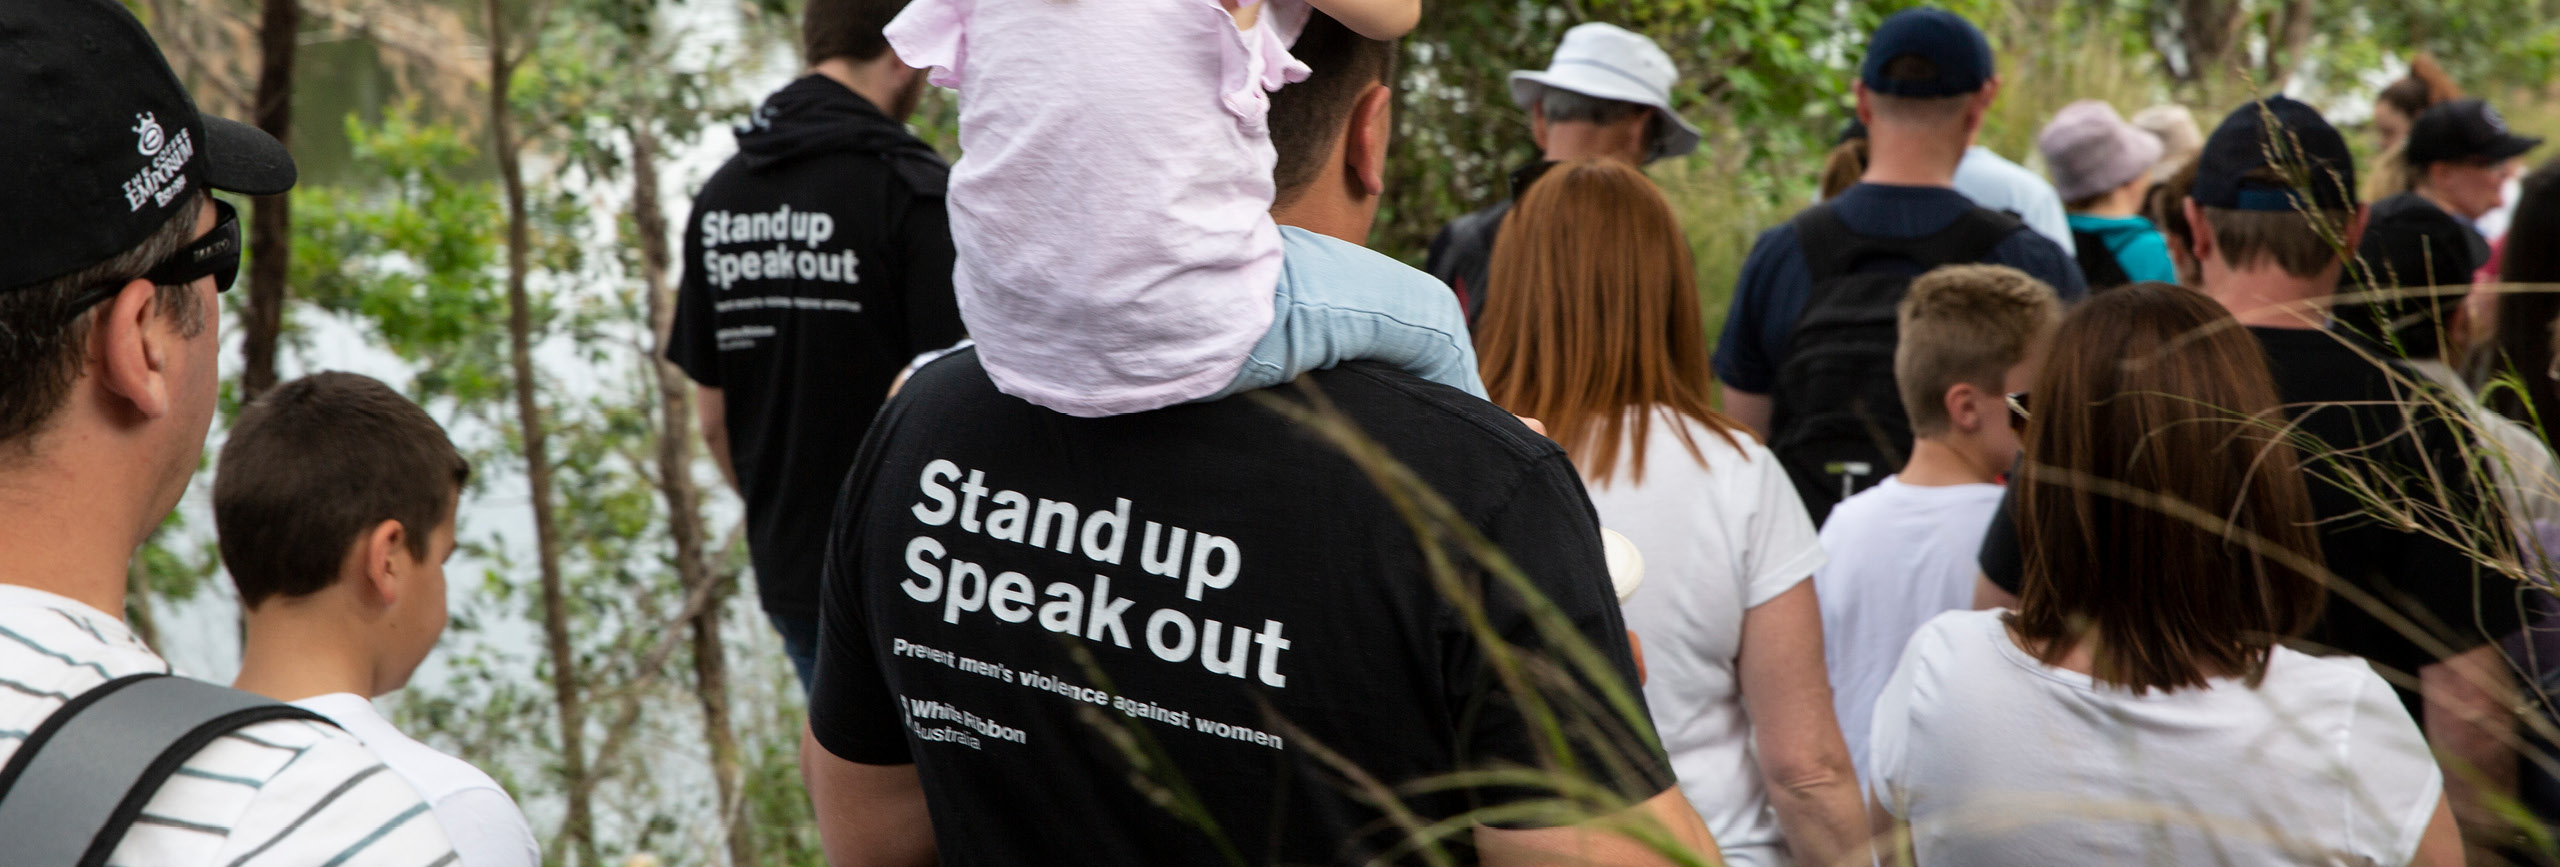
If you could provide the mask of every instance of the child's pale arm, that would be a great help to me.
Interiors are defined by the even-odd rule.
[[[1307,0],[1311,6],[1340,22],[1350,29],[1370,39],[1385,40],[1400,38],[1415,28],[1421,15],[1421,0]]]

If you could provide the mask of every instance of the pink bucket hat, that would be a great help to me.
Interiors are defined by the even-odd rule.
[[[2065,202],[2077,201],[2113,190],[2139,178],[2160,160],[2164,146],[2160,138],[2123,120],[2113,107],[2101,100],[2082,100],[2062,108],[2038,136],[2037,144],[2046,161],[2056,190]]]

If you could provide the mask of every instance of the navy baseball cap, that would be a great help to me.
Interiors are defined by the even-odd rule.
[[[115,0],[51,0],[0,3],[0,116],[10,120],[0,126],[0,291],[30,286],[101,262],[136,246],[173,218],[186,194],[200,190],[222,190],[251,195],[282,194],[297,180],[294,164],[282,144],[253,126],[202,115],[143,25]]]
[[[1965,18],[1940,8],[1920,7],[1899,12],[1885,19],[1873,34],[1860,70],[1861,83],[1871,92],[1908,97],[1942,97],[1979,92],[1994,75],[1994,54],[1984,34]],[[1920,58],[1936,69],[1936,77],[1920,79],[1887,77],[1886,70],[1892,61],[1907,56]]]
[[[2358,204],[2354,160],[2341,134],[2315,108],[2288,97],[2277,96],[2247,103],[2230,113],[2208,138],[2197,160],[2196,178],[2189,196],[2200,206],[2243,211],[2295,211],[2307,205],[2323,209],[2350,210]],[[2248,178],[2256,170],[2272,166],[2287,182]]]
[[[2457,160],[2500,161],[2520,156],[2540,145],[2543,139],[2517,135],[2510,130],[2501,115],[2481,99],[2460,99],[2437,104],[2423,111],[2412,124],[2405,147],[2406,160],[2414,165]]]

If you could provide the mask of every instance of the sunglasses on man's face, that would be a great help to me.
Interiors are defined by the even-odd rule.
[[[2006,394],[2005,400],[2009,413],[2010,425],[2015,432],[2023,433],[2030,419],[2029,402],[2029,394],[2024,392]]]
[[[215,278],[215,292],[226,292],[236,280],[241,260],[242,248],[236,209],[228,202],[215,198],[213,202],[218,220],[211,231],[172,254],[140,277],[157,286],[184,286],[209,276]],[[120,293],[124,282],[94,288],[76,299],[70,307],[76,314]]]

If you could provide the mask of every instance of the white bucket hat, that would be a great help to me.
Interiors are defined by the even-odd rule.
[[[1648,38],[1614,25],[1596,22],[1579,25],[1566,32],[1546,71],[1512,71],[1508,80],[1516,103],[1526,108],[1536,101],[1544,88],[1551,87],[1592,97],[1639,104],[1655,109],[1667,120],[1665,134],[1650,159],[1688,155],[1702,139],[1699,130],[1670,108],[1670,90],[1678,74],[1669,56]]]

